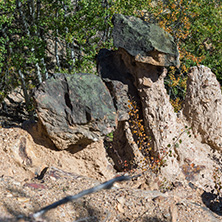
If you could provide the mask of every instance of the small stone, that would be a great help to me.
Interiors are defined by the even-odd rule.
[[[14,196],[10,193],[8,193],[7,192],[6,197],[11,198],[9,197],[13,197]]]
[[[46,189],[46,187],[44,185],[35,183],[26,183],[25,182],[24,187],[28,187],[36,189]]]
[[[121,204],[119,202],[117,205],[117,208],[120,213],[124,213],[125,212]]]
[[[30,198],[23,197],[19,197],[16,199],[20,202],[21,202],[25,203],[30,201]]]
[[[118,197],[117,200],[119,203],[123,205],[125,202],[125,198],[123,197]]]
[[[154,202],[160,202],[158,203],[163,202],[166,200],[166,199],[167,198],[162,196],[158,196],[152,199]]]

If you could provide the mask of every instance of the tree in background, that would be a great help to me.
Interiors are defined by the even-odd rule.
[[[71,73],[79,71],[86,71],[92,69],[94,62],[93,60],[96,53],[96,49],[100,44],[101,39],[107,42],[107,37],[105,31],[108,27],[106,21],[106,7],[98,1],[77,1],[66,0],[62,1],[44,0],[11,0],[5,1],[1,0],[0,3],[0,81],[0,102],[14,88],[18,86],[22,87],[24,94],[27,110],[32,111],[30,90],[47,78],[55,71],[65,71]]]
[[[181,69],[177,69],[170,67],[166,84],[177,111],[186,89],[186,74],[189,67],[200,63],[209,66],[217,76],[218,80],[222,82],[222,74],[221,70],[222,56],[221,37],[222,17],[220,0],[179,0],[175,1],[171,0],[163,1],[139,0],[61,0],[57,1],[53,0],[0,0],[0,102],[14,87],[21,86],[23,90],[27,108],[31,113],[32,105],[31,101],[30,90],[50,76],[53,72],[66,72],[70,73],[81,72],[96,72],[95,65],[95,56],[102,47],[113,48],[112,37],[111,38],[112,28],[111,18],[115,13],[119,13],[137,16],[149,22],[155,22],[173,35],[178,44],[181,57]]]

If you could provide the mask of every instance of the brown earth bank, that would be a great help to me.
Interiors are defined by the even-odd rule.
[[[161,175],[158,176],[149,171],[144,172],[141,176],[126,182],[117,183],[110,189],[91,194],[72,202],[63,205],[51,210],[40,218],[33,220],[29,216],[44,207],[68,195],[73,195],[97,185],[120,174],[115,171],[112,165],[109,161],[102,141],[96,142],[75,153],[64,150],[56,151],[50,144],[44,145],[44,141],[32,132],[32,135],[28,132],[18,127],[16,128],[1,128],[0,131],[0,196],[1,200],[0,207],[0,221],[145,221],[170,221],[174,222],[179,221],[221,221],[221,199],[216,199],[213,194],[209,193],[187,181],[170,183]],[[140,173],[135,171],[133,174]]]

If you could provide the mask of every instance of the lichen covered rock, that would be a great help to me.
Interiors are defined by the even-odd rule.
[[[124,49],[132,56],[134,56],[136,61],[139,62],[151,64],[157,66],[168,66],[173,65],[179,67],[179,54],[176,43],[174,41],[173,37],[158,26],[154,24],[148,23],[138,18],[131,16],[126,16],[119,14],[115,14],[112,20],[114,26],[113,35],[114,45],[115,47]]]
[[[65,149],[70,148],[71,145],[81,145],[85,146],[100,139],[105,135],[113,131],[116,125],[116,111],[113,104],[112,99],[105,85],[98,76],[91,74],[77,74],[73,75],[57,74],[55,76],[42,83],[34,93],[34,98],[36,103],[38,116],[48,135],[58,149]]]

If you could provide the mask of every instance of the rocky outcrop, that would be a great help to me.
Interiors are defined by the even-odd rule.
[[[136,62],[133,56],[129,55],[125,50],[119,48],[119,53],[121,53],[124,62],[129,71],[134,77],[135,80],[134,83],[138,91],[138,92],[142,106],[143,118],[147,133],[148,133],[152,136],[154,145],[153,149],[156,151],[165,148],[175,135],[173,134],[169,134],[168,131],[169,129],[174,132],[178,131],[177,126],[177,117],[171,104],[170,105],[169,97],[164,86],[164,78],[167,73],[164,67],[155,66],[148,64]]]
[[[181,113],[175,114],[164,85],[164,79],[167,74],[166,66],[173,65],[178,66],[178,52],[175,44],[169,34],[163,35],[164,31],[137,18],[130,17],[119,15],[113,17],[114,29],[113,35],[114,39],[114,43],[118,50],[99,54],[97,61],[99,74],[107,81],[108,78],[110,82],[118,81],[127,86],[126,78],[130,82],[129,87],[133,84],[137,92],[131,91],[125,91],[125,97],[132,98],[136,95],[137,100],[142,103],[138,105],[140,109],[146,132],[152,138],[152,151],[157,154],[164,152],[169,153],[165,157],[167,165],[161,169],[163,174],[168,180],[173,181],[179,180],[185,183],[190,181],[199,187],[204,188],[206,184],[210,187],[214,186],[213,175],[213,171],[214,167],[219,167],[221,161],[214,161],[220,159],[219,155],[216,151],[213,159],[212,154],[214,148],[219,149],[221,137],[221,125],[220,121],[221,117],[221,95],[219,86],[214,75],[208,70],[201,67],[193,68],[187,82],[187,96],[184,109],[185,119]],[[128,147],[135,152],[136,148],[130,143],[132,139],[136,139],[134,134],[128,142],[124,142],[124,137],[127,138],[126,127],[122,127],[123,133],[118,132],[114,139],[115,143],[128,144],[127,146],[122,145],[122,147],[118,152],[123,154],[123,150]],[[118,98],[117,92],[116,90],[113,97]],[[109,70],[103,67],[115,67]],[[127,120],[120,126],[126,125]],[[217,112],[213,118],[214,110]],[[207,82],[211,82],[211,88]],[[166,39],[161,39],[166,35]],[[114,79],[115,75],[119,77]],[[111,62],[115,62],[112,66]],[[155,36],[162,36],[161,38]]]
[[[156,28],[136,18],[117,15],[114,18],[114,41],[119,50],[113,51],[102,49],[97,58],[98,70],[100,75],[111,92],[109,93],[99,77],[88,74],[80,74],[70,75],[58,74],[40,85],[34,94],[39,120],[39,124],[29,128],[28,123],[23,125],[33,138],[25,131],[18,128],[14,129],[0,129],[0,177],[0,197],[2,201],[0,204],[1,220],[18,221],[12,219],[19,213],[19,220],[30,221],[25,215],[30,215],[30,213],[67,195],[78,193],[97,185],[98,181],[92,179],[105,180],[114,176],[113,169],[107,159],[106,152],[110,152],[114,162],[131,163],[139,166],[131,181],[117,184],[109,191],[105,190],[94,195],[86,196],[75,205],[63,205],[63,209],[57,208],[47,214],[45,220],[61,221],[88,220],[104,221],[104,214],[107,221],[128,221],[134,219],[138,221],[221,221],[221,184],[222,180],[221,169],[222,159],[221,152],[221,104],[222,98],[220,88],[215,76],[209,68],[203,66],[193,67],[188,76],[186,100],[182,112],[175,114],[164,86],[164,77],[168,74],[164,66],[173,65],[178,65],[178,58],[177,51],[170,51],[175,45],[167,34],[166,41],[157,38],[152,40],[141,37],[141,32],[154,37]],[[132,98],[137,101],[138,108],[142,111],[138,114],[143,120],[146,132],[151,137],[153,154],[161,154],[165,151],[166,166],[162,166],[160,175],[153,174],[147,164],[146,171],[142,173],[140,164],[145,157],[135,142],[138,136],[130,129],[128,99]],[[88,144],[103,137],[103,135],[112,131],[116,127],[113,137],[113,149],[104,149],[102,140],[85,147]],[[41,146],[46,136],[52,140],[47,142],[47,146],[52,149]],[[121,27],[127,34],[127,38],[117,31]],[[169,44],[160,49],[161,41]],[[57,148],[67,150],[53,150],[55,144]],[[115,169],[122,170],[120,166]]]
[[[154,24],[149,24],[137,18],[120,15],[113,16],[114,30],[113,32],[114,44],[119,49],[116,51],[110,51],[103,49],[98,53],[97,62],[98,71],[100,75],[106,83],[116,102],[117,113],[121,113],[126,118],[119,118],[118,121],[126,121],[127,119],[129,110],[128,105],[128,100],[135,100],[141,111],[146,129],[147,135],[152,136],[153,150],[156,151],[165,148],[175,135],[169,135],[166,131],[169,127],[176,128],[176,122],[177,118],[169,101],[169,97],[164,87],[164,78],[166,74],[164,66],[174,65],[179,67],[179,54],[175,43],[170,35]],[[129,131],[125,128],[124,133],[120,133],[115,134],[116,136],[114,140],[116,144],[116,148],[121,154],[126,148],[127,142],[123,142],[123,134],[125,135],[125,138],[131,136],[125,134]],[[135,151],[134,143],[131,147],[134,151],[136,162],[141,162],[141,158],[137,159],[138,157]],[[163,143],[163,139],[168,135],[168,140]],[[118,125],[125,125],[123,123]]]
[[[173,108],[169,101],[169,96],[168,96],[164,86],[164,78],[166,75],[166,71],[164,70],[164,66],[174,65],[179,67],[179,54],[175,43],[171,35],[167,33],[156,25],[147,23],[138,18],[120,15],[115,15],[112,20],[114,25],[113,37],[115,47],[118,47],[118,50],[114,52],[108,52],[102,49],[97,58],[98,72],[107,83],[107,79],[114,85],[118,81],[118,85],[125,84],[125,88],[133,89],[135,90],[125,90],[124,97],[129,99],[132,98],[137,101],[138,105],[142,104],[142,109],[145,126],[147,127],[147,132],[153,136],[154,146],[154,150],[159,150],[167,145],[162,143],[164,137],[169,136],[165,129],[176,127],[176,115],[173,110]],[[111,93],[114,94],[114,98],[118,98],[121,94],[117,91]],[[122,104],[122,100],[118,103]]]
[[[188,75],[187,88],[187,92],[185,102],[185,106],[183,112],[191,126],[194,133],[198,140],[209,145],[214,149],[221,150],[222,152],[222,99],[221,88],[215,76],[210,69],[204,66],[199,66],[191,68],[191,69]]]
[[[143,120],[146,134],[151,138],[151,151],[155,156],[164,152],[169,154],[165,156],[167,165],[161,169],[163,174],[168,180],[175,181],[192,182],[203,189],[206,184],[212,187],[214,182],[212,169],[219,166],[220,162],[216,152],[213,159],[212,154],[213,149],[220,149],[220,125],[221,111],[220,106],[221,98],[219,86],[214,76],[203,67],[193,68],[188,80],[188,91],[184,111],[179,114],[175,114],[164,86],[164,79],[167,74],[165,66],[173,65],[178,66],[178,52],[171,36],[162,30],[139,19],[120,15],[116,15],[113,19],[114,25],[114,43],[118,50],[112,51],[105,49],[101,50],[97,57],[97,64],[98,72],[108,87],[111,95],[106,91],[105,95],[98,85],[93,84],[96,78],[99,84],[103,85],[100,78],[95,76],[79,74],[72,76],[59,75],[41,85],[36,92],[35,97],[37,104],[44,104],[37,106],[39,118],[53,142],[60,149],[72,148],[76,150],[83,148],[83,144],[87,144],[102,137],[101,135],[107,134],[117,126],[113,139],[113,149],[110,155],[116,164],[116,169],[121,170],[121,166],[116,163],[120,161],[132,162],[139,166],[144,159],[135,141],[137,136],[130,130],[129,115],[129,99],[136,100],[140,111],[139,115]],[[155,33],[161,36],[166,36],[165,41],[161,38],[155,38]],[[217,114],[215,118],[212,114],[213,108]],[[73,144],[80,145],[81,148],[73,147]],[[206,85],[207,81],[211,82],[212,86]],[[62,92],[55,97],[57,91]],[[116,117],[119,124],[114,123]],[[220,96],[213,98],[215,93]],[[146,38],[141,37],[145,32]],[[55,104],[60,104],[56,109]],[[96,97],[91,99],[92,94]],[[206,103],[207,99],[212,101]],[[161,50],[161,43],[164,45]],[[118,31],[123,28],[123,32]],[[94,92],[92,88],[99,92]],[[88,83],[84,82],[87,78]],[[157,53],[155,57],[153,52]]]
[[[93,142],[100,140],[103,136],[113,131],[116,126],[116,112],[109,92],[103,82],[98,76],[91,74],[77,74],[73,75],[58,74],[42,83],[35,91],[34,96],[38,116],[48,136],[58,149],[78,149],[79,145],[83,147]]]

